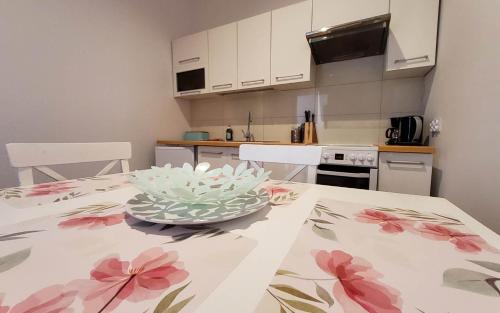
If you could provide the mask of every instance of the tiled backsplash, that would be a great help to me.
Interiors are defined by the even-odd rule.
[[[424,113],[423,99],[424,85],[423,78],[411,78],[382,81],[384,57],[378,56],[355,60],[321,65],[316,68],[316,88],[282,91],[274,90],[219,96],[191,101],[191,129],[209,131],[211,138],[224,138],[225,130],[228,125],[232,125],[236,140],[243,140],[241,129],[246,129],[247,114],[250,110],[253,116],[252,131],[256,140],[267,140],[290,141],[290,131],[292,127],[304,121],[304,110],[310,110],[316,114],[319,143],[339,143],[376,144],[385,142],[385,130],[389,125],[388,117]]]

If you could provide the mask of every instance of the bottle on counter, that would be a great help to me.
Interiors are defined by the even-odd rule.
[[[226,128],[225,140],[228,141],[233,141],[233,131],[230,125]]]

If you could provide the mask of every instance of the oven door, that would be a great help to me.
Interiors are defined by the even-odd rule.
[[[320,164],[317,170],[316,182],[317,184],[351,188],[371,190],[376,190],[377,188],[378,170],[374,168],[351,166]]]

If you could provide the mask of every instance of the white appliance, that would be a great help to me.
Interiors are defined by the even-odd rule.
[[[378,178],[378,147],[370,145],[327,145],[322,147],[322,155],[320,164],[317,171],[316,184],[362,189],[376,190]]]
[[[194,166],[195,162],[195,152],[193,146],[156,146],[155,153],[156,166],[161,167],[165,165],[170,163],[174,167],[182,167],[184,163],[188,163]]]

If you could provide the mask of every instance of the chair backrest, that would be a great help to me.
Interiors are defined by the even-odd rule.
[[[242,144],[240,147],[239,154],[240,160],[247,161],[253,168],[261,168],[263,163],[276,163],[297,165],[292,171],[287,174],[284,180],[291,180],[303,170],[307,170],[307,183],[315,183],[317,166],[320,165],[322,149],[320,146],[306,145],[295,146],[291,145],[270,145],[248,144]]]
[[[122,172],[129,172],[129,165],[128,161],[131,157],[131,144],[128,142],[106,142],[102,143],[10,143],[6,145],[8,155],[12,166],[18,169],[18,176],[20,185],[29,185],[34,183],[33,178],[33,168],[56,180],[65,180],[67,179],[47,166],[49,165],[66,164],[71,164],[104,161],[110,161],[96,176],[107,174],[119,160],[121,163]]]

